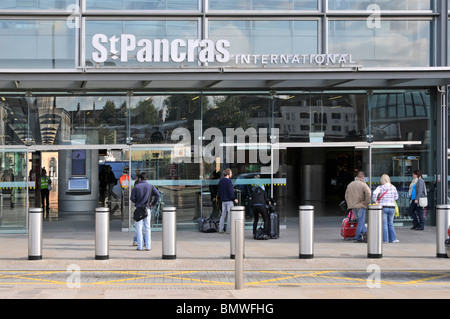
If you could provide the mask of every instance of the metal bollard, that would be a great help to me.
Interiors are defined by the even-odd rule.
[[[367,222],[368,226],[367,232],[368,232],[367,249],[368,255],[367,253],[368,258],[382,258],[382,244],[383,246],[382,237],[382,205],[369,205],[368,210]]]
[[[235,250],[235,289],[243,289],[244,283],[244,221],[240,219],[235,219],[235,241],[236,245]]]
[[[43,208],[29,208],[29,214],[28,245],[28,260],[42,260],[42,243],[43,239],[42,235],[43,223]]]
[[[314,256],[314,206],[308,205],[303,206],[299,206],[299,259],[312,259]]]
[[[231,259],[235,259],[235,249],[236,245],[235,241],[236,235],[236,223],[235,225],[236,220],[242,220],[242,226],[239,226],[244,228],[245,224],[245,207],[243,206],[233,206],[232,208],[231,206],[230,219],[231,219],[230,224],[231,228],[230,233],[231,233],[230,240],[230,257]],[[243,253],[245,255],[244,250]]]
[[[176,259],[176,207],[164,207],[162,215],[162,259]]]
[[[443,258],[448,258],[446,251],[445,242],[448,236],[448,228],[450,224],[450,205],[436,205],[436,248],[437,250],[436,257]]]
[[[95,211],[95,260],[105,260],[109,259],[109,232],[110,216],[110,212],[109,208],[105,207],[98,207]]]

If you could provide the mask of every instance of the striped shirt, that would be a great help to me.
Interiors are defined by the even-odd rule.
[[[383,195],[383,197],[378,201],[379,205],[383,206],[387,206],[394,207],[395,205],[395,200],[397,200],[399,196],[396,187],[391,184],[385,184],[377,187],[373,193],[373,197],[372,198],[374,202],[376,202],[378,197]]]

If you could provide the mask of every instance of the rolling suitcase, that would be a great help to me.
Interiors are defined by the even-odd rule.
[[[357,221],[352,211],[350,211],[348,217],[344,218],[342,222],[341,229],[341,236],[345,239],[351,239],[355,237],[357,225],[358,225]]]
[[[279,215],[276,213],[274,205],[269,205],[269,222],[270,226],[269,237],[272,239],[278,239],[280,236],[280,232]]]

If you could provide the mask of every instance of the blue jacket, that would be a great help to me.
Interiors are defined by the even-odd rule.
[[[131,201],[135,204],[135,208],[136,207],[146,206],[148,200],[150,196],[154,197],[153,201],[150,203],[153,207],[157,203],[160,197],[160,194],[156,187],[149,183],[145,180],[138,182],[131,192],[131,198],[130,196]]]
[[[219,181],[218,186],[218,195],[222,202],[230,201],[234,201],[236,199],[235,196],[233,187],[232,182],[229,178],[223,178]]]

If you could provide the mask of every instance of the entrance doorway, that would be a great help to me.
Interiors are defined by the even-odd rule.
[[[305,147],[301,148],[287,148],[287,196],[290,200],[289,206],[289,210],[297,211],[299,205],[309,204],[314,206],[316,215],[321,216],[342,216],[346,208],[344,195],[345,195],[346,186],[353,180],[356,172],[364,168],[363,152],[353,147]]]

